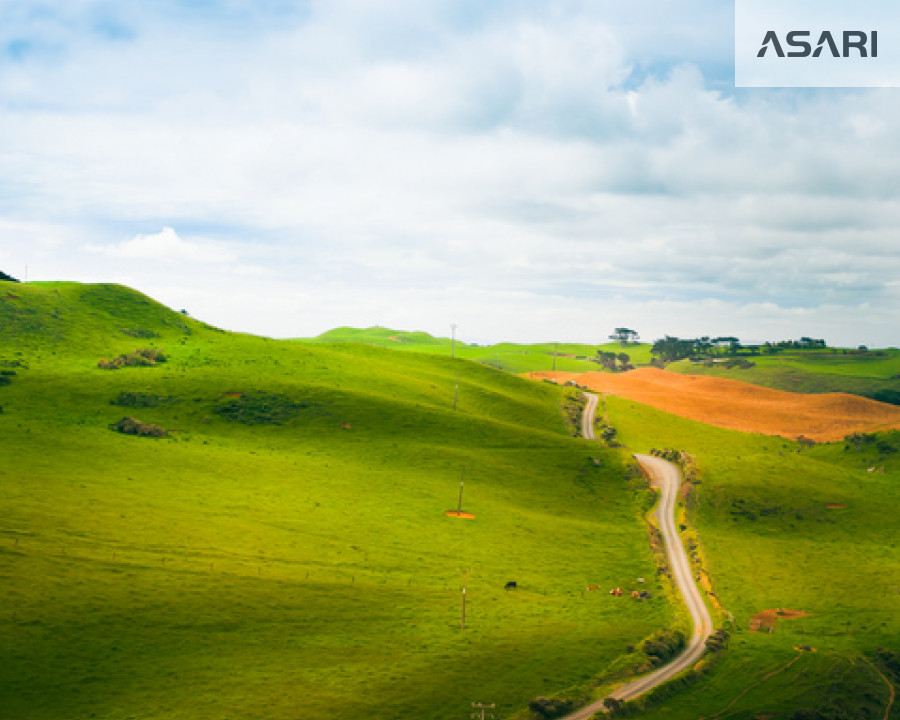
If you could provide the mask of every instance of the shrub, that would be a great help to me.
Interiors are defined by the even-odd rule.
[[[166,362],[167,358],[162,351],[151,348],[138,348],[129,353],[120,355],[110,360],[105,358],[98,361],[97,367],[101,369],[118,369],[125,366],[149,366]]]
[[[564,697],[539,697],[530,701],[528,705],[530,710],[534,713],[536,717],[542,720],[549,720],[567,715],[588,701],[587,697],[582,698]]]
[[[667,629],[656,633],[645,641],[642,648],[645,653],[653,664],[657,666],[663,665],[666,661],[678,654],[685,647],[686,639],[684,634],[681,630],[675,629]]]
[[[220,415],[229,421],[251,425],[262,424],[280,424],[296,417],[302,410],[311,407],[312,403],[297,401],[283,394],[270,394],[262,391],[254,393],[246,393],[239,397],[232,399],[214,408],[214,412]]]
[[[133,328],[123,328],[122,332],[127,335],[138,338],[153,338],[160,337],[159,333],[142,327],[135,327]]]
[[[122,419],[110,426],[112,430],[125,434],[147,437],[152,437],[159,438],[168,436],[168,431],[156,425],[142,422],[132,417],[123,417]]]
[[[156,407],[160,405],[175,402],[176,398],[168,396],[161,396],[148,394],[140,392],[130,392],[122,391],[118,396],[110,401],[110,405],[133,407],[143,408],[150,407]]]

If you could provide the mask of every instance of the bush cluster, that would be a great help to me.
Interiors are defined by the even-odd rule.
[[[132,417],[123,417],[122,419],[110,426],[112,430],[125,434],[147,437],[152,437],[159,438],[168,436],[168,431],[156,425],[142,422]]]
[[[682,651],[686,644],[685,634],[680,629],[666,629],[655,633],[643,643],[642,649],[652,663],[656,666],[661,666]]]
[[[536,720],[550,720],[554,718],[558,718],[569,714],[579,707],[585,705],[590,699],[588,695],[574,697],[538,697],[530,701],[528,706]]]
[[[567,426],[574,437],[581,437],[582,433],[581,418],[586,402],[583,394],[574,392],[567,389],[563,399],[562,407],[565,417]]]
[[[161,351],[151,348],[139,348],[129,353],[120,355],[110,360],[105,358],[98,360],[97,368],[112,370],[121,368],[127,366],[151,366],[160,363],[166,362],[167,358]]]
[[[303,410],[311,406],[311,403],[296,401],[284,394],[271,394],[261,391],[254,393],[247,393],[238,398],[232,399],[214,408],[214,412],[222,416],[226,420],[250,425],[265,424],[281,424],[294,418]]]
[[[898,446],[894,444],[897,438],[895,434],[891,437],[887,436],[881,436],[876,433],[856,433],[845,436],[845,450],[849,450],[851,443],[857,452],[861,452],[866,446],[874,445],[875,450],[881,455],[891,454],[897,452]]]
[[[718,652],[727,647],[730,636],[729,630],[723,627],[718,629],[709,637],[705,641],[706,648],[711,652]]]
[[[138,338],[155,338],[160,337],[160,334],[154,331],[141,327],[136,327],[132,328],[123,328],[122,332],[127,335]]]
[[[669,448],[660,449],[654,448],[650,450],[650,454],[661,458],[678,465],[686,482],[693,484],[700,484],[701,482],[694,457],[690,453]]]
[[[122,391],[118,396],[110,401],[111,405],[142,408],[153,407],[157,407],[160,405],[174,402],[176,398],[168,396],[161,396],[148,394],[140,392],[130,392]]]

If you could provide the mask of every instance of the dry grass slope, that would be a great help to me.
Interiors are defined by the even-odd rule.
[[[900,407],[895,406],[844,393],[832,393],[813,395],[792,393],[757,386],[729,379],[677,374],[654,368],[641,368],[621,374],[595,372],[581,373],[549,372],[533,373],[535,379],[553,379],[560,383],[571,381],[595,391],[612,394],[643,403],[685,418],[736,430],[795,438],[802,435],[813,440],[824,442],[836,441],[853,432],[872,432],[890,429],[900,429]]]

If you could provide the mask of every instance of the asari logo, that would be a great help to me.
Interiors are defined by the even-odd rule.
[[[872,31],[868,34],[863,31],[843,31],[840,35],[842,43],[840,52],[831,32],[826,30],[820,33],[815,49],[807,41],[811,36],[811,31],[805,30],[789,31],[786,36],[786,45],[792,49],[786,55],[777,34],[774,30],[768,30],[756,57],[765,57],[770,45],[778,57],[820,57],[826,46],[831,57],[840,58],[847,58],[851,56],[851,50],[858,50],[858,57],[877,57],[877,31]]]

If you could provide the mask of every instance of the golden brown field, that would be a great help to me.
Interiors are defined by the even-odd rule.
[[[795,439],[801,436],[822,442],[835,441],[855,432],[871,432],[889,429],[900,429],[900,407],[844,393],[800,394],[770,389],[728,379],[678,374],[654,368],[640,368],[620,374],[601,372],[574,373],[562,372],[536,372],[528,375],[536,379],[551,379],[561,383],[571,381],[596,392],[612,394],[640,402],[685,418],[736,430],[774,435]]]

